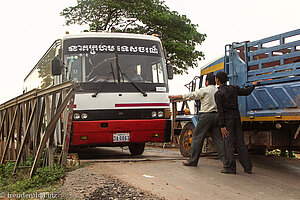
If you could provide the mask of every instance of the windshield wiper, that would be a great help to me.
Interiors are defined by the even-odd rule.
[[[102,83],[97,90],[92,96],[92,97],[96,97],[97,95],[102,89],[107,82],[107,81],[111,74],[113,74],[113,72],[110,72],[107,76],[106,78]]]
[[[124,74],[121,70],[121,67],[120,67],[118,59],[118,55],[116,55],[117,73],[118,71],[117,75],[118,73],[118,80],[119,84],[121,80],[119,79],[121,78],[120,75],[120,73],[124,82],[124,75],[126,79],[127,77],[127,79],[138,91],[142,93],[145,98],[147,95],[147,93],[141,89],[138,85],[133,82],[132,79],[129,78],[125,72]]]
[[[115,81],[115,76],[112,63],[110,61],[111,71],[112,75],[113,73],[114,83]]]
[[[122,77],[124,77],[125,76],[128,81],[140,92],[142,93],[145,98],[147,95],[147,93],[140,88],[136,83],[135,84],[133,80],[132,82],[132,78],[131,80],[126,73],[121,72]]]
[[[112,63],[110,61],[111,71],[107,76],[106,78],[97,90],[92,96],[92,97],[96,97],[97,95],[102,89],[106,83],[111,74],[113,75],[114,81],[115,82],[116,82],[115,79],[115,77]]]

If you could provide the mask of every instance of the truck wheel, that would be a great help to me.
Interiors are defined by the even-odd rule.
[[[132,156],[138,155],[142,155],[144,151],[145,145],[145,143],[135,143],[130,145],[129,146],[129,150]]]
[[[193,132],[195,128],[193,124],[194,123],[188,122],[183,128],[180,134],[180,151],[183,157],[189,157],[191,154],[192,136]]]

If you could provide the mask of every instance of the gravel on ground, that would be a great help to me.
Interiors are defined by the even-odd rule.
[[[93,165],[91,165],[86,167],[77,169],[73,171],[67,173],[65,177],[62,186],[54,193],[58,194],[59,199],[78,199],[93,200],[97,199],[104,200],[123,200],[127,199],[146,200],[164,200],[164,198],[159,197],[147,191],[142,190],[129,184],[114,177],[103,174],[93,172]]]

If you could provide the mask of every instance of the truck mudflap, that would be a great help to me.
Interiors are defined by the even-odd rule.
[[[169,142],[171,133],[171,120],[167,119],[151,119],[147,120],[110,120],[88,121],[79,121],[73,122],[73,127],[71,141],[71,146],[111,146],[109,145],[118,146],[125,146],[131,143],[159,142]]]

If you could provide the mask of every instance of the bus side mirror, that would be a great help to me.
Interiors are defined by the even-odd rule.
[[[53,76],[60,75],[61,75],[61,60],[57,57],[55,57],[52,61],[52,74]]]
[[[167,68],[168,79],[171,80],[173,79],[173,66],[169,64],[168,63]]]

